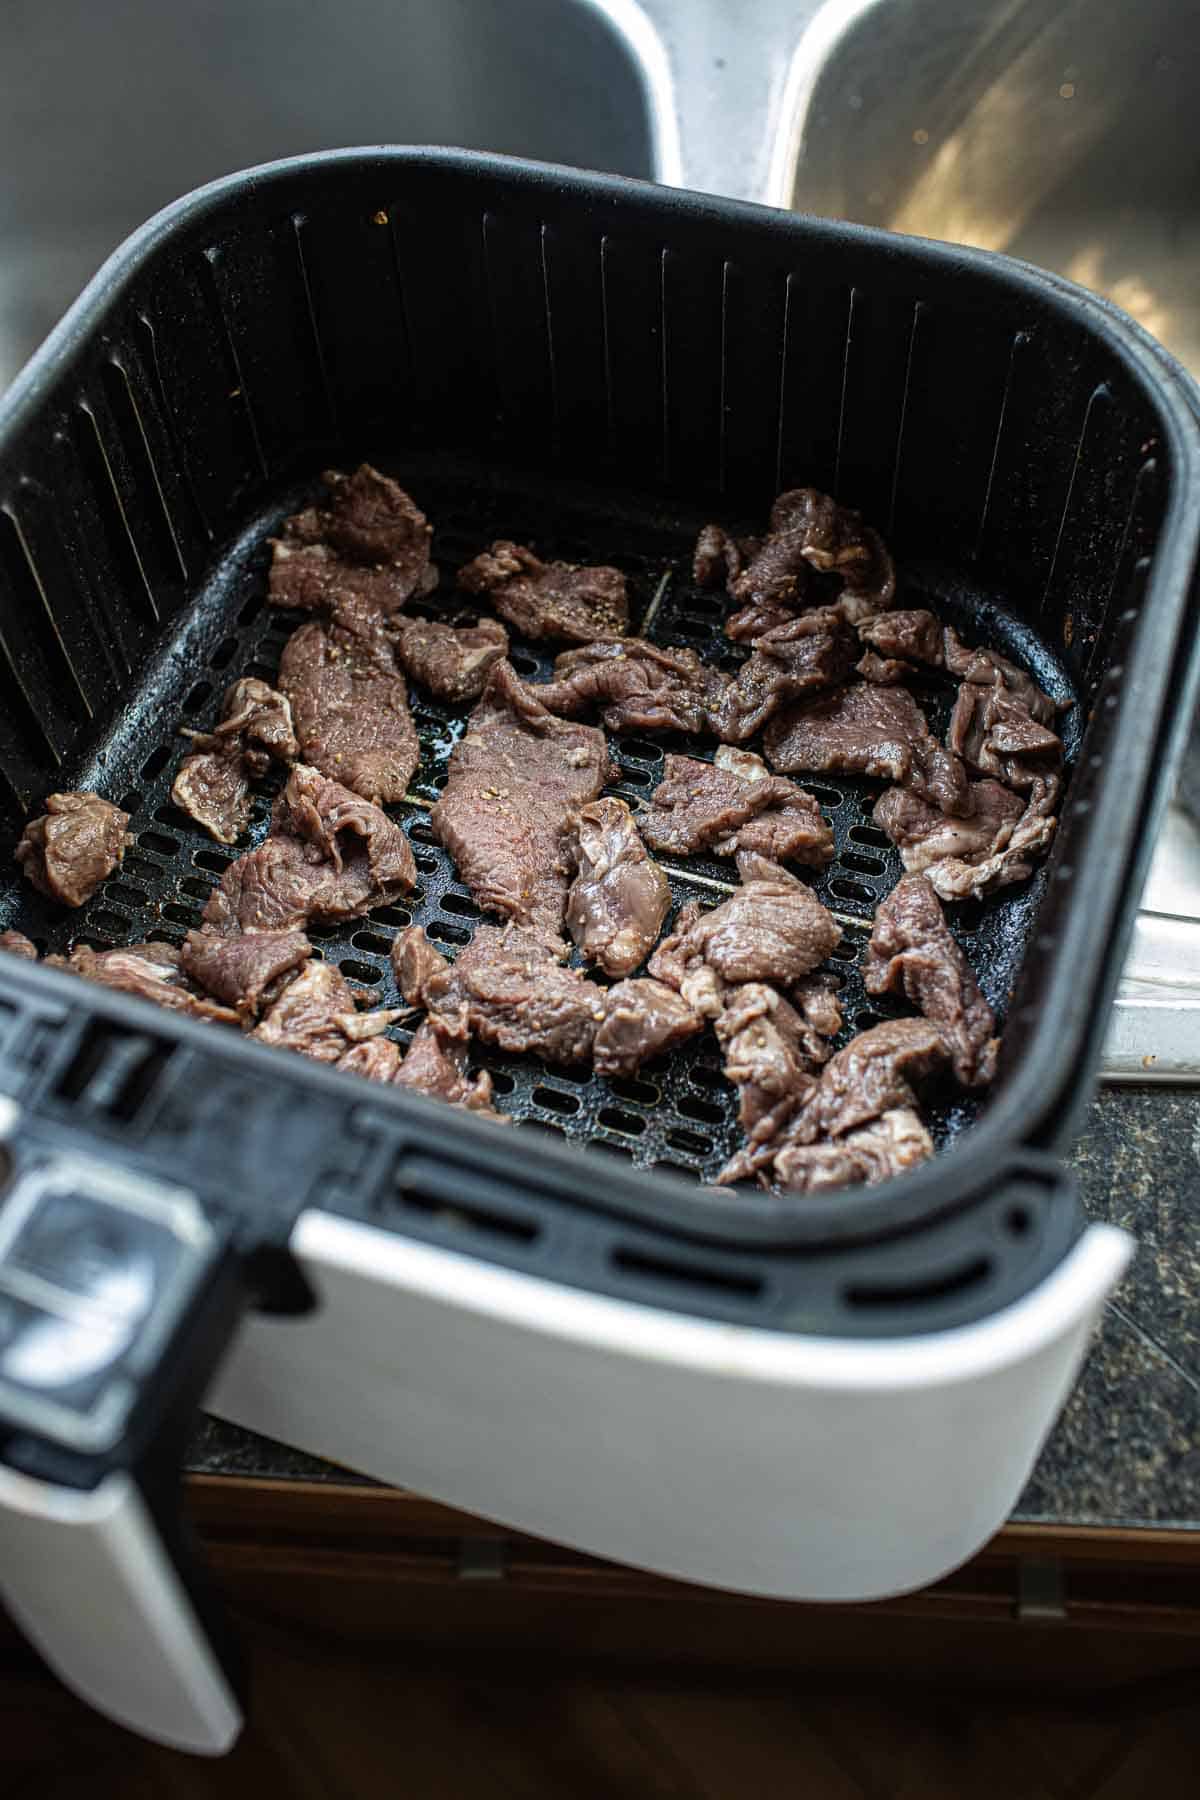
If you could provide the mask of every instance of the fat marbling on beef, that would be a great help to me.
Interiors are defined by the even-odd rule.
[[[433,529],[410,496],[396,482],[365,463],[352,475],[331,471],[323,477],[327,490],[326,503],[312,506],[285,521],[279,537],[271,541],[270,601],[280,607],[325,611],[354,596],[382,614],[402,607],[413,594],[430,591],[438,579],[428,557]]]
[[[419,742],[409,709],[404,678],[398,669],[383,614],[373,605],[353,595],[336,603],[329,620],[312,620],[299,627],[285,646],[280,663],[279,687],[290,703],[302,758],[308,764],[377,805],[403,800],[419,758]]]
[[[863,968],[864,985],[869,994],[902,993],[942,1035],[958,1081],[966,1087],[983,1087],[993,1079],[998,1045],[994,1016],[964,955],[947,926],[938,897],[925,874],[906,874],[877,908]]]
[[[638,823],[645,841],[652,850],[681,856],[704,850],[723,857],[741,850],[754,851],[777,862],[794,861],[820,867],[833,859],[833,834],[815,798],[790,780],[770,775],[763,761],[754,753],[731,746],[719,747],[711,763],[678,754],[665,757],[663,775]]]
[[[446,788],[431,815],[431,826],[480,906],[556,940],[561,932],[571,869],[568,833],[581,808],[597,798],[611,771],[603,732],[555,717],[542,706],[537,689],[526,687],[506,660],[493,667],[482,696],[450,758]]]
[[[458,586],[473,594],[489,596],[494,607],[519,635],[529,639],[555,639],[583,643],[624,634],[628,624],[628,604],[625,579],[619,570],[606,566],[581,566],[559,561],[544,563],[532,550],[508,540],[499,540],[459,571]]]
[[[86,903],[122,860],[128,842],[129,815],[93,793],[69,791],[49,794],[45,814],[30,821],[25,827],[13,856],[32,885],[49,898],[76,909]]]
[[[171,790],[172,801],[218,841],[232,845],[248,827],[251,814],[250,780],[265,774],[272,761],[291,763],[300,754],[288,699],[260,679],[250,677],[234,682],[225,694],[222,720],[211,734],[188,732],[193,748],[184,759]]]
[[[672,901],[665,872],[648,856],[629,806],[619,798],[605,797],[582,806],[569,831],[569,854],[577,870],[566,903],[566,924],[571,937],[584,956],[614,978],[630,976],[654,946]]]
[[[965,813],[970,803],[966,772],[958,757],[944,749],[933,736],[922,711],[906,689],[860,682],[812,700],[795,704],[768,725],[764,741],[768,760],[777,772],[851,772],[890,780],[911,789],[953,815]]]

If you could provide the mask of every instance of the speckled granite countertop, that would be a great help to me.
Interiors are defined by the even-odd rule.
[[[1073,1158],[1089,1213],[1127,1228],[1138,1239],[1138,1253],[1108,1312],[1085,1369],[1013,1516],[1018,1521],[1051,1525],[1200,1527],[1200,1089],[1108,1088],[1097,1096]],[[207,1417],[193,1440],[188,1468],[197,1473],[318,1481],[358,1479],[327,1464]]]

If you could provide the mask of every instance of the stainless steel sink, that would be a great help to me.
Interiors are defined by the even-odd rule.
[[[861,0],[335,0],[60,0],[0,8],[0,389],[4,386],[111,248],[160,205],[217,174],[294,152],[369,141],[452,143],[575,163],[1008,251],[1060,271],[1112,297],[1200,374],[1200,157],[1183,126],[1200,100],[1200,0]],[[1109,1079],[1200,1079],[1200,833],[1173,809],[1159,844],[1105,1058]]]
[[[41,6],[19,2],[0,7],[0,391],[112,248],[161,205],[224,173],[289,154],[344,145],[408,142],[486,148],[648,177],[656,165],[654,125],[642,62],[601,10],[567,0],[171,0],[51,0]]]

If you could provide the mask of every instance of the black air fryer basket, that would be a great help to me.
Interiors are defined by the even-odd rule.
[[[265,607],[266,535],[311,492],[320,469],[372,459],[400,477],[434,521],[443,584],[431,607],[453,603],[452,569],[499,535],[531,540],[545,553],[618,563],[657,638],[725,657],[720,603],[690,584],[690,544],[704,519],[757,528],[780,488],[811,483],[864,512],[898,556],[904,605],[931,602],[971,639],[1009,650],[1063,699],[1071,776],[1053,856],[1029,884],[953,911],[956,932],[1005,1025],[1000,1075],[985,1104],[934,1098],[935,1161],[881,1188],[804,1200],[705,1188],[737,1140],[734,1102],[710,1037],[627,1081],[608,1082],[484,1051],[501,1107],[524,1124],[507,1132],[399,1090],[382,1089],[10,957],[0,958],[0,1089],[21,1105],[15,1164],[53,1148],[186,1185],[202,1198],[257,1303],[285,1310],[306,1302],[280,1247],[308,1203],[578,1287],[760,1326],[867,1336],[928,1330],[980,1317],[1026,1291],[1059,1261],[1081,1227],[1075,1195],[1056,1160],[1083,1104],[1190,699],[1200,449],[1190,384],[1159,348],[1114,310],[1053,277],[981,254],[595,176],[455,153],[375,150],[304,158],[224,181],[166,211],[111,260],[0,410],[0,809],[6,853],[51,789],[92,786],[130,811],[136,844],[88,907],[68,916],[14,879],[0,914],[50,948],[183,937],[232,855],[195,830],[168,799],[184,726],[206,727],[237,674],[272,676],[293,620]],[[425,753],[411,800],[397,809],[417,853],[419,894],[347,927],[314,932],[322,954],[390,1001],[390,939],[412,917],[448,950],[469,940],[477,910],[428,828],[454,724],[414,694]],[[838,858],[813,884],[846,927],[840,963],[849,1031],[876,1017],[855,971],[875,903],[897,879],[896,855],[869,821],[876,785],[842,778],[813,785],[835,829]],[[624,798],[644,799],[662,766],[659,742],[616,743]],[[720,894],[731,865],[699,859],[671,870],[676,897]],[[546,659],[518,642],[513,661],[532,676]],[[263,832],[272,793],[263,784],[253,833]]]

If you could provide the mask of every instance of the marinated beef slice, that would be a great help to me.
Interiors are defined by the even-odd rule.
[[[798,1189],[882,1178],[930,1155],[933,1145],[921,1125],[914,1085],[943,1066],[948,1056],[940,1033],[928,1021],[904,1019],[886,1022],[860,1034],[828,1061],[817,1077],[807,1075],[795,1085],[795,1103],[789,1109],[786,1096],[764,1116],[770,1126],[731,1159],[718,1179],[724,1183],[757,1175],[760,1181]],[[905,1114],[871,1137],[869,1156],[855,1134],[898,1113]],[[829,1148],[850,1141],[838,1155]]]
[[[1036,785],[1024,799],[999,782],[990,779],[970,782],[970,809],[965,817],[952,817],[907,790],[896,788],[883,793],[873,811],[874,820],[898,848],[906,871],[926,874],[937,895],[948,901],[978,897],[990,891],[1028,878],[1034,868],[1033,859],[1046,851],[1054,835],[1057,786]]]
[[[75,909],[85,904],[121,861],[128,841],[129,815],[93,793],[69,791],[49,795],[45,814],[27,823],[13,855],[28,881],[45,896]]]
[[[788,779],[770,775],[763,761],[755,753],[724,745],[718,749],[711,764],[687,756],[667,755],[662,776],[638,822],[645,842],[653,851],[684,856],[701,850],[725,857],[741,849],[755,851],[776,862],[793,861],[822,867],[834,857],[833,835],[814,797]]]
[[[337,967],[322,961],[311,961],[285,985],[251,1035],[261,1042],[299,1052],[321,1062],[338,1063],[350,1048],[381,1035],[401,1014],[401,1010],[377,1008],[361,1014],[357,1009],[355,993]]]
[[[404,678],[396,666],[393,648],[382,613],[358,597],[338,602],[329,620],[312,620],[299,627],[285,646],[280,663],[279,688],[290,703],[303,761],[375,804],[391,804],[404,798],[419,758],[419,742],[409,709]]]
[[[400,827],[375,806],[306,765],[297,764],[275,806],[268,839],[229,866],[204,909],[204,923],[221,933],[301,930],[305,924],[354,918],[411,890],[415,883],[415,867],[408,841]]]
[[[727,622],[726,633],[736,640],[751,639],[822,599],[834,600],[851,624],[889,607],[895,595],[895,577],[891,558],[877,533],[854,512],[814,489],[803,488],[780,494],[773,506],[765,538],[734,540],[717,525],[705,526],[698,539],[693,565],[694,579],[704,587],[723,583],[738,609]],[[825,584],[813,579],[814,575],[833,578]]]
[[[157,941],[98,952],[86,944],[76,944],[68,957],[48,956],[45,965],[70,971],[92,981],[199,1019],[236,1023],[236,1014],[229,1008],[206,996],[192,983],[175,946]]]
[[[628,626],[628,604],[625,579],[619,570],[605,566],[581,566],[559,561],[545,563],[530,548],[500,539],[488,550],[463,567],[457,576],[459,587],[475,595],[487,595],[495,609],[519,635],[528,639],[554,639],[580,643],[622,635]]]
[[[391,619],[389,631],[396,659],[407,675],[437,699],[449,705],[460,705],[479,698],[491,668],[508,654],[508,634],[497,620],[483,619],[473,626],[454,627],[446,623],[402,614]]]
[[[810,1193],[860,1184],[872,1186],[919,1165],[933,1156],[934,1144],[916,1109],[907,1106],[888,1109],[877,1119],[837,1139],[816,1141],[810,1144],[783,1143],[772,1162],[775,1183],[784,1191]]]
[[[433,530],[411,497],[397,483],[365,463],[352,475],[328,471],[323,478],[327,488],[326,502],[306,509],[286,521],[278,538],[271,540],[270,601],[280,607],[327,612],[354,596],[382,615],[400,609],[412,595],[430,591],[438,579],[428,557]]]
[[[841,1015],[835,993],[812,977],[797,990],[792,1003],[769,984],[751,981],[730,991],[714,1026],[724,1050],[724,1074],[739,1091],[739,1122],[746,1134],[746,1152],[772,1139],[815,1088],[814,1072],[829,1058],[830,1040],[841,1027]]]
[[[576,969],[563,966],[544,935],[510,925],[502,927],[482,925],[452,964],[439,955],[436,969],[424,948],[412,941],[425,935],[415,925],[400,933],[392,946],[397,978],[408,1003],[425,1005],[432,1025],[441,1038],[464,1043],[471,1035],[512,1054],[533,1053],[552,1063],[569,1065],[588,1061],[605,1006],[605,992]]]
[[[265,774],[272,761],[291,764],[299,754],[288,698],[257,678],[245,678],[234,683],[225,694],[222,721],[211,734],[189,733],[194,749],[184,759],[170,792],[174,803],[219,842],[233,845],[249,826],[251,811],[250,781]]]
[[[301,930],[264,930],[228,935],[207,926],[189,932],[181,951],[181,967],[199,988],[235,1010],[242,1022],[255,1018],[262,1007],[277,996],[284,982],[304,965],[312,954],[312,945]]]
[[[617,982],[604,997],[604,1017],[592,1044],[595,1073],[607,1077],[633,1074],[644,1062],[649,1061],[704,1029],[705,1019],[672,986],[648,976]]]
[[[725,743],[744,744],[788,703],[838,686],[850,672],[857,652],[857,643],[838,610],[826,607],[812,610],[752,638],[752,654],[725,688],[710,714],[710,729]]]
[[[780,772],[847,772],[888,779],[908,788],[949,814],[962,815],[970,805],[968,781],[962,762],[937,743],[919,706],[906,689],[858,683],[791,707],[768,724],[764,741],[770,766]]]
[[[402,1062],[390,1078],[393,1083],[496,1120],[503,1119],[492,1104],[492,1082],[485,1070],[471,1076],[468,1068],[466,1044],[440,1034],[427,1019],[419,1027]]]
[[[481,907],[557,941],[561,933],[568,886],[573,875],[568,837],[580,809],[598,797],[611,772],[603,732],[557,718],[541,705],[537,690],[523,685],[507,660],[492,668],[483,694],[451,756],[446,787],[430,818],[433,831],[456,863],[460,874]]]
[[[572,939],[586,959],[616,979],[631,975],[655,945],[672,900],[665,872],[647,854],[629,806],[618,798],[606,797],[582,806],[570,829],[568,854],[577,870],[566,903],[566,925]]]
[[[709,1017],[720,1016],[725,988],[748,982],[762,982],[787,989],[815,969],[841,941],[841,928],[803,882],[761,856],[743,851],[737,858],[743,884],[726,901],[705,913],[693,905],[682,910],[673,930],[650,961],[649,974],[678,989],[696,1010]]]
[[[599,710],[604,724],[615,733],[635,731],[676,731],[695,735],[710,730],[732,680],[729,675],[711,668],[690,648],[662,648],[639,638],[619,639],[609,638],[557,656],[553,681],[537,687],[538,699],[549,711],[568,718]]]
[[[937,896],[925,874],[905,875],[877,909],[863,969],[864,986],[871,995],[902,994],[938,1029],[949,1053],[956,1078],[965,1087],[985,1087],[994,1076],[997,1048],[994,1016],[963,953],[948,928]]]
[[[0,951],[28,961],[36,962],[38,958],[38,950],[31,940],[21,932],[11,929],[0,932]]]

